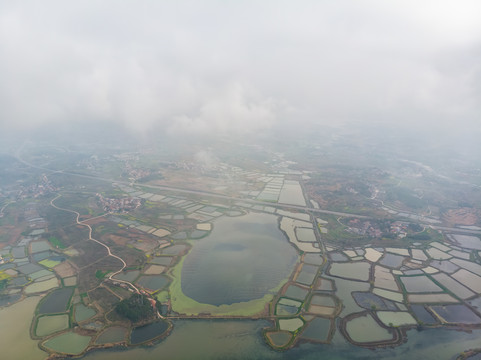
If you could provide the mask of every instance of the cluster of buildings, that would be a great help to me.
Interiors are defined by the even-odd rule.
[[[40,181],[34,184],[27,186],[22,186],[18,192],[16,198],[17,200],[21,200],[32,197],[35,198],[53,193],[57,191],[57,189],[48,178],[44,173],[41,177]]]
[[[104,211],[108,212],[125,213],[129,211],[137,209],[141,204],[141,199],[137,198],[128,197],[119,199],[110,198],[106,198],[97,192],[96,196],[98,201],[102,207]]]
[[[150,175],[151,175],[151,171],[146,169],[132,168],[131,168],[129,164],[127,164],[126,169],[128,176],[128,178],[134,181],[141,179]]]
[[[353,219],[349,221],[347,230],[348,232],[364,236],[369,236],[374,238],[378,238],[382,237],[383,231],[376,225],[371,223],[371,221],[363,221],[359,219]]]
[[[405,238],[408,232],[408,224],[404,222],[398,221],[397,221],[390,225],[390,233],[395,234],[400,238]]]

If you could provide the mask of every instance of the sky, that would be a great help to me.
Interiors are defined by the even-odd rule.
[[[243,134],[268,131],[278,126],[302,127],[358,123],[390,123],[446,129],[461,128],[475,130],[481,128],[481,2],[477,0],[327,1],[248,1],[46,1],[0,1],[0,130],[37,128],[47,125],[76,123],[90,125],[104,121],[141,133],[160,128],[172,136],[187,134]]]

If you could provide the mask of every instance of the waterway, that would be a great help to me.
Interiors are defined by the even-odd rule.
[[[373,359],[378,358],[394,360],[411,359],[411,360],[452,359],[464,350],[471,348],[478,347],[481,330],[476,330],[471,333],[442,329],[429,329],[421,331],[413,330],[408,331],[408,342],[394,348],[371,350],[351,345],[339,336],[332,345],[304,343],[284,352],[278,352],[271,349],[265,343],[262,336],[262,328],[271,326],[269,322],[262,320],[229,321],[225,320],[180,320],[174,322],[174,328],[172,334],[153,347],[145,347],[122,350],[99,350],[86,355],[83,359],[96,360],[124,360],[135,359],[152,360],[161,358],[184,359],[277,359],[281,360],[296,359],[304,360],[331,359]]]
[[[38,347],[38,341],[30,339],[30,327],[35,309],[41,297],[30,297],[20,302],[0,310],[0,358],[5,359],[26,359],[33,360],[46,358],[47,354]]]

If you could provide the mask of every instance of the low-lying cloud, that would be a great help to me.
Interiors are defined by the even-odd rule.
[[[288,2],[284,1],[243,2],[203,1],[150,2],[84,1],[72,2],[56,1],[32,2],[1,2],[0,8],[0,129],[37,127],[49,123],[108,121],[141,132],[160,126],[169,134],[245,133],[266,130],[280,123],[297,126],[355,121],[390,121],[429,125],[476,127],[481,111],[481,23],[477,17],[481,10],[481,3],[474,1],[337,1],[333,2],[315,1]]]

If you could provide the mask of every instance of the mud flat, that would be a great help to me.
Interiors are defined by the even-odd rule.
[[[403,326],[409,326],[416,325],[417,321],[413,318],[411,314],[407,312],[383,311],[378,311],[376,314],[382,323],[386,326],[394,327]]]
[[[317,242],[317,239],[314,232],[312,228],[296,228],[296,236],[300,242]]]
[[[480,294],[481,292],[481,277],[470,272],[464,269],[460,269],[452,275],[452,277],[462,284],[476,293]]]
[[[161,238],[171,234],[170,231],[169,231],[165,229],[158,229],[154,231],[153,230],[152,235],[154,235]]]
[[[305,226],[306,222],[293,219],[285,217],[282,217],[280,224],[280,229],[285,232],[290,242],[294,244],[299,250],[309,253],[317,253],[321,252],[320,248],[313,246],[318,243],[303,242],[299,241],[296,235],[296,228]]]
[[[286,331],[266,331],[265,335],[270,345],[275,348],[282,348],[288,345],[291,340],[293,336],[290,332]]]
[[[345,335],[352,343],[367,346],[376,346],[380,344],[387,343],[389,344],[397,342],[398,338],[396,332],[392,333],[387,329],[383,327],[368,313],[365,313],[360,315],[350,317],[341,323],[341,328],[345,329]],[[365,330],[369,328],[369,332]]]
[[[152,264],[154,265],[150,265],[145,269],[144,274],[147,275],[157,275],[163,273],[167,268],[166,266],[158,265]]]
[[[329,273],[333,276],[345,278],[355,280],[366,281],[370,280],[369,279],[370,264],[366,262],[351,262],[347,263],[333,263],[329,269]]]
[[[451,262],[462,268],[463,268],[473,273],[481,276],[481,265],[478,264],[470,261],[468,261],[461,259],[452,259]]]
[[[404,286],[407,292],[412,293],[435,292],[442,292],[443,290],[425,275],[419,276],[401,276],[400,279]]]
[[[304,322],[299,318],[293,318],[291,319],[279,319],[278,321],[279,325],[279,329],[287,331],[294,332],[301,328],[304,324]]]
[[[68,315],[64,314],[62,315],[57,315],[43,316],[38,318],[35,330],[35,335],[41,337],[49,335],[59,331],[67,329],[69,326],[69,319]]]
[[[94,344],[100,344],[98,345],[107,344],[111,344],[118,343],[126,341],[127,331],[127,329],[122,327],[112,327],[105,329],[97,338]]]
[[[428,259],[428,258],[424,252],[423,250],[419,249],[411,249],[412,257],[412,258],[417,260],[424,261]]]
[[[436,248],[429,248],[431,249],[427,249],[426,251],[431,258],[437,260],[446,260],[452,258],[452,255],[446,253]]]
[[[63,279],[63,282],[65,286],[73,286],[77,285],[77,278],[76,276],[72,276]]]
[[[399,291],[399,288],[394,277],[389,269],[386,268],[378,265],[377,264],[374,268],[374,284],[376,287],[390,290],[395,291]]]
[[[447,275],[448,274],[440,273],[432,276],[436,281],[453,293],[458,297],[462,299],[466,299],[474,296],[475,294],[467,288],[458,282]]]
[[[403,302],[403,294],[401,293],[387,290],[383,289],[375,288],[373,289],[373,293],[379,296],[387,299],[392,300],[396,302]]]
[[[298,181],[292,181],[286,180],[283,185],[281,189],[278,202],[288,204],[302,206],[307,206],[304,198],[302,189]]]
[[[25,294],[30,294],[47,291],[54,288],[58,287],[59,285],[57,278],[51,278],[51,279],[43,281],[35,282],[31,284],[26,286],[24,290]]]
[[[376,262],[382,257],[383,253],[376,250],[372,248],[367,248],[366,247],[364,256],[366,259],[367,260],[375,263]]]
[[[458,301],[450,295],[448,294],[441,293],[439,294],[412,294],[408,295],[408,301],[411,303],[457,303]]]

